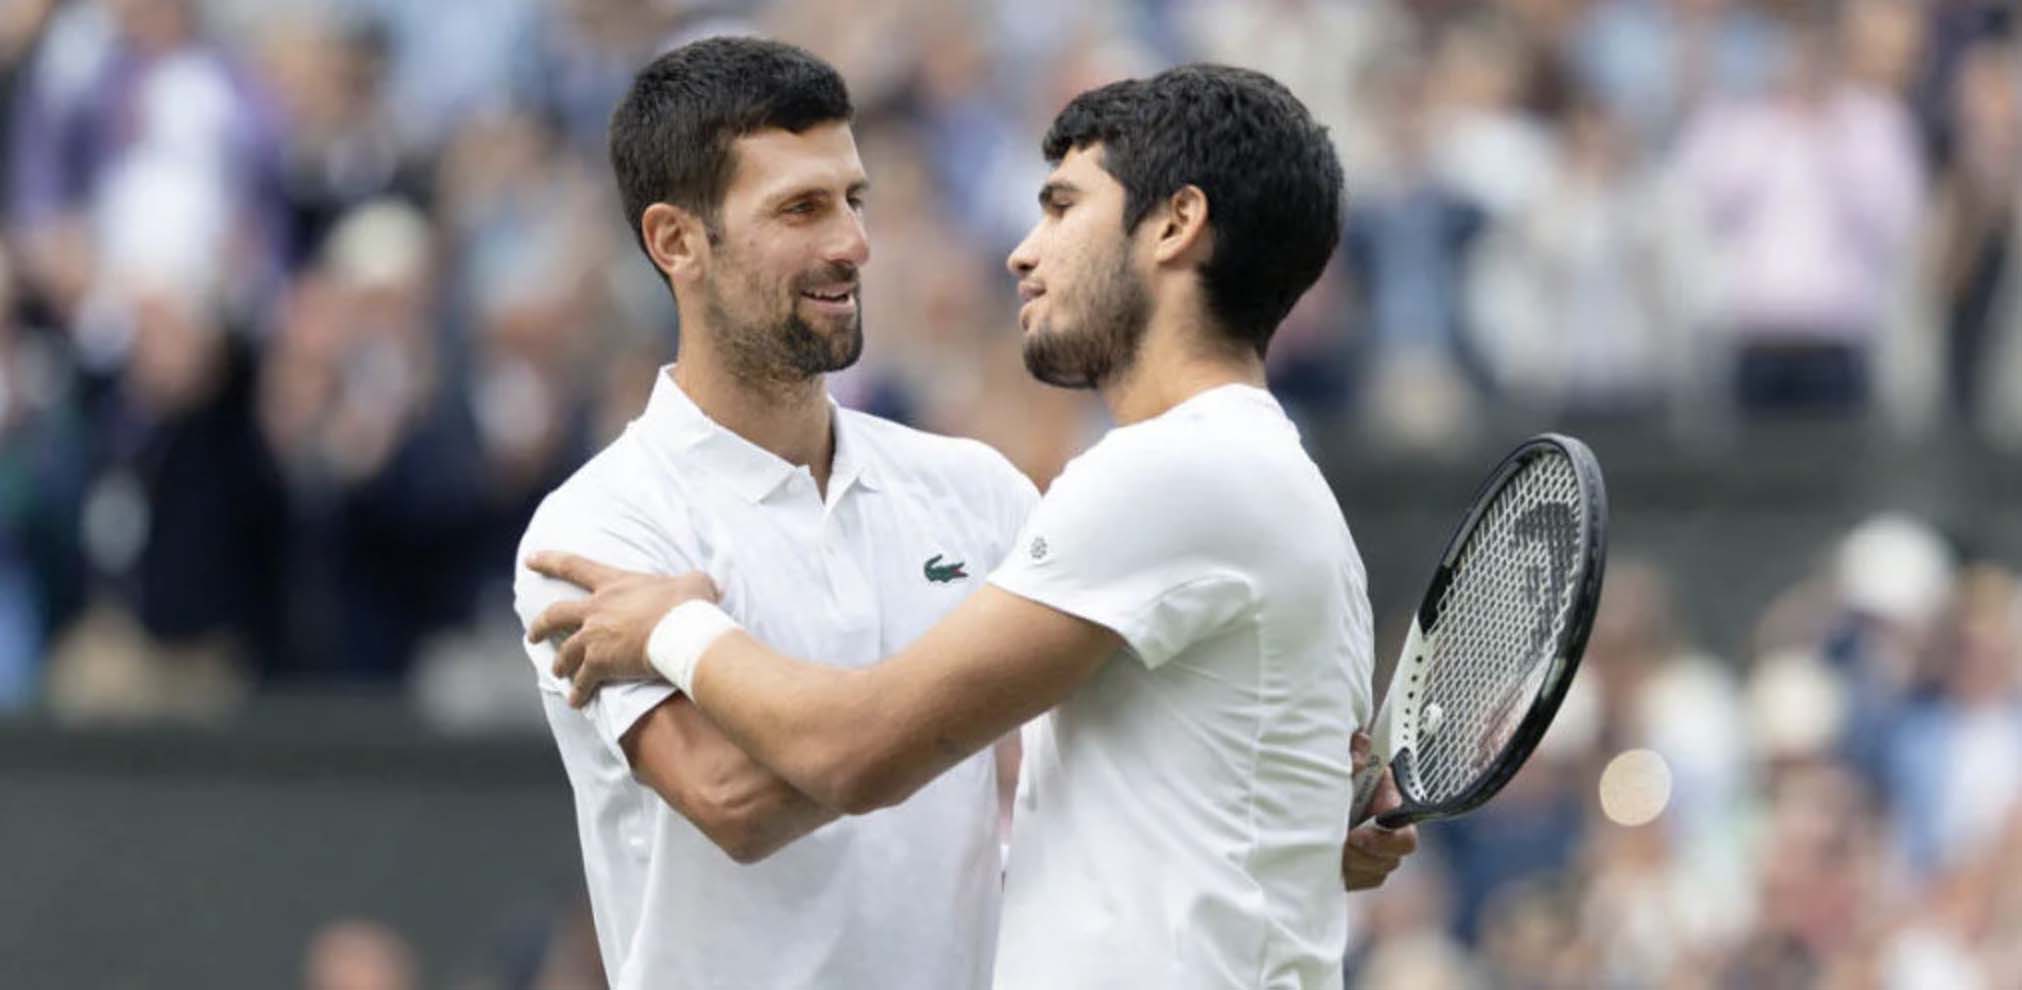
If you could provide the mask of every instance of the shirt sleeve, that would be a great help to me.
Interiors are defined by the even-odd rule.
[[[638,571],[669,573],[667,564],[656,561],[636,545],[601,534],[557,532],[537,518],[521,544],[515,566],[514,593],[515,609],[525,630],[547,608],[556,603],[586,597],[587,591],[567,582],[540,575],[525,566],[526,557],[541,550],[569,551],[615,567]],[[640,718],[678,692],[672,686],[660,680],[609,683],[601,687],[581,711],[609,749],[625,762],[622,740]],[[551,673],[559,641],[527,643],[521,638],[542,692],[567,698],[570,685]],[[682,565],[670,573],[689,569]]]
[[[1004,590],[1106,627],[1117,633],[1146,667],[1157,668],[1193,643],[1209,638],[1254,612],[1256,600],[1247,572],[1244,540],[1231,530],[1225,510],[1230,488],[1202,458],[1166,444],[1120,443],[1114,434],[1071,464],[1032,511],[1008,558],[988,579]]]

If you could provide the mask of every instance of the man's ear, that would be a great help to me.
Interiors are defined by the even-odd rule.
[[[1212,247],[1212,233],[1209,227],[1209,209],[1206,194],[1197,186],[1189,184],[1172,193],[1154,218],[1157,230],[1153,259],[1161,265],[1179,263],[1192,267],[1205,262]]]
[[[700,216],[676,206],[663,202],[649,205],[641,215],[641,231],[647,252],[658,269],[674,284],[695,281],[703,275],[712,248],[707,227]]]

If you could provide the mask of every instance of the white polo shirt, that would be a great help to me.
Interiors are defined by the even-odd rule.
[[[1029,519],[1010,558],[989,580],[1005,590],[1105,625],[1128,645],[1050,713],[1027,725],[995,978],[996,990],[1092,990],[1114,988],[1339,988],[1348,921],[1339,864],[1351,797],[1350,733],[1370,719],[1371,629],[1364,571],[1336,501],[1275,400],[1263,389],[1228,385],[1202,393],[1154,419],[1116,429],[1068,466]]]
[[[791,655],[866,666],[910,643],[968,594],[1003,557],[1037,494],[1031,483],[994,450],[973,441],[934,436],[849,410],[835,409],[836,452],[825,501],[810,474],[711,422],[674,384],[664,368],[642,417],[544,501],[525,535],[516,567],[516,607],[523,623],[578,590],[524,568],[534,550],[565,550],[626,569],[660,573],[706,570],[724,591],[724,608],[758,638]],[[637,719],[673,692],[664,682],[609,685],[581,712],[566,705],[566,686],[550,674],[552,646],[538,643],[528,649],[575,800],[586,875],[603,961],[614,990],[853,988],[940,990],[988,987],[1000,892],[995,772],[990,750],[974,755],[896,807],[831,823],[755,865],[738,865],[632,774],[618,741]]]

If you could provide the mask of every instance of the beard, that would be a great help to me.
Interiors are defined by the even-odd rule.
[[[1128,252],[1117,250],[1110,265],[1098,268],[1084,293],[1068,293],[1059,308],[1074,311],[1081,317],[1079,329],[1055,331],[1043,324],[1027,334],[1023,342],[1023,359],[1029,373],[1044,384],[1071,389],[1093,389],[1108,383],[1128,370],[1134,361],[1148,325],[1151,299],[1141,279],[1130,269]]]
[[[709,299],[710,322],[718,331],[717,345],[732,375],[753,384],[799,386],[823,374],[848,368],[860,358],[863,347],[861,307],[861,284],[848,266],[834,266],[794,278],[786,289],[786,313],[776,316],[744,317],[731,313],[720,290]],[[852,313],[825,333],[817,329],[797,311],[802,289],[842,281],[853,282],[857,295]]]

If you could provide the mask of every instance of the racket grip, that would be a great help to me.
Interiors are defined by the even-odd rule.
[[[1363,823],[1369,816],[1369,809],[1386,768],[1387,761],[1374,754],[1370,763],[1353,777],[1353,795],[1349,825],[1353,828]]]

